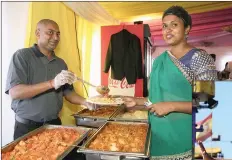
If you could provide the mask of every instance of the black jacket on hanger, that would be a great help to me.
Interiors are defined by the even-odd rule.
[[[110,41],[105,61],[105,65],[104,72],[108,73],[110,66],[111,68],[111,77],[112,79],[121,80],[125,77],[126,77],[128,84],[135,84],[137,79],[143,78],[142,67],[142,56],[141,49],[140,40],[136,35],[132,34],[125,29],[123,29],[123,30],[117,33],[112,35]]]

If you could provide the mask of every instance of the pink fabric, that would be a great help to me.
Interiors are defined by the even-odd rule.
[[[189,36],[188,41],[190,43],[195,46],[203,45],[204,47],[203,43],[204,41],[208,41],[213,43],[213,46],[232,46],[232,34],[224,31],[220,31],[222,32],[217,32],[213,34],[207,35],[209,34],[202,34],[204,33],[197,35],[193,36]],[[166,44],[164,40],[162,39],[158,39],[154,38],[153,41],[154,45],[157,46],[166,46]]]
[[[232,34],[224,31],[223,30],[222,28],[228,26],[232,25],[232,8],[231,8],[220,10],[214,11],[195,14],[191,14],[193,25],[188,38],[189,42],[195,43],[201,41],[205,41],[214,40],[214,44],[215,43],[219,43],[221,45],[229,45],[227,40],[229,37],[229,35],[231,39]],[[166,45],[163,39],[162,34],[162,20],[161,19],[157,20],[144,21],[143,24],[149,24],[151,32],[151,37],[155,46],[162,46]],[[226,40],[220,39],[223,41],[215,41],[215,39],[217,39],[221,37],[228,37],[223,39],[225,39]],[[127,24],[132,24],[130,23],[124,23]],[[232,46],[232,43],[230,39],[231,44]]]

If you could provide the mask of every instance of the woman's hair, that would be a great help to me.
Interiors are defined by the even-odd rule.
[[[173,6],[169,8],[165,11],[164,12],[162,18],[162,20],[165,16],[170,15],[174,15],[178,17],[183,20],[184,24],[184,26],[186,29],[189,25],[191,29],[192,25],[192,21],[191,17],[188,13],[183,7],[179,6]]]

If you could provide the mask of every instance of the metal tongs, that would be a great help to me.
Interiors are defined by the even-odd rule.
[[[86,84],[92,87],[94,87],[99,94],[104,95],[108,94],[110,90],[109,89],[107,86],[97,86],[90,83],[80,78],[75,75],[76,81],[75,79],[75,83],[77,81],[81,81],[81,82]]]

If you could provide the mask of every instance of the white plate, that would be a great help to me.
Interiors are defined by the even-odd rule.
[[[87,102],[99,105],[121,105],[125,102],[121,99],[123,98],[104,97],[102,96],[95,96],[93,97],[89,97],[87,100]]]

